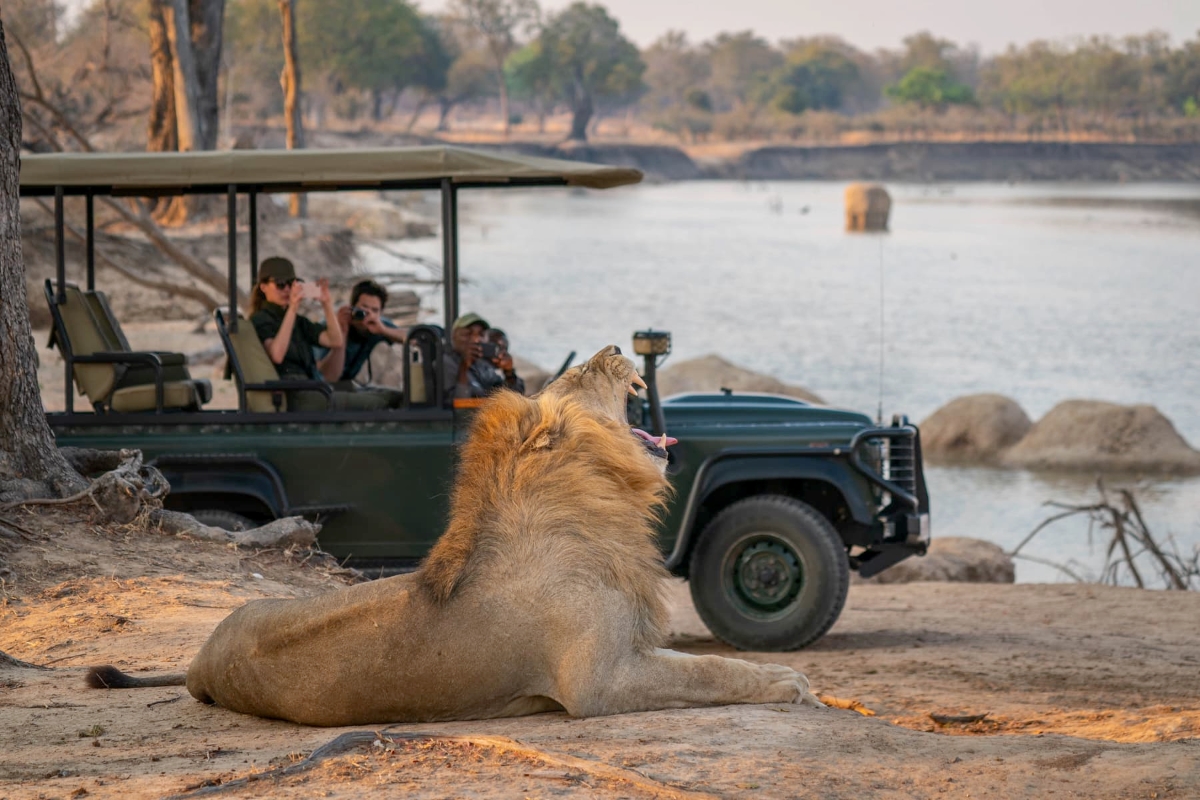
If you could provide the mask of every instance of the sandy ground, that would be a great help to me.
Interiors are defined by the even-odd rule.
[[[874,714],[773,705],[670,711],[576,721],[558,713],[518,719],[364,729],[310,759],[315,751],[353,729],[319,729],[248,717],[194,702],[181,687],[108,692],[83,688],[83,666],[110,662],[130,671],[181,671],[218,621],[246,600],[333,590],[351,579],[327,557],[272,551],[254,553],[142,532],[80,524],[62,512],[18,513],[27,536],[0,558],[0,650],[52,670],[0,667],[0,798],[118,796],[126,800],[217,791],[240,797],[553,797],[928,797],[1200,797],[1200,595],[1074,585],[854,585],[841,621],[815,647],[792,654],[743,654],[747,659],[785,663],[807,672],[816,691]],[[693,611],[684,584],[670,585],[675,647],[694,653],[735,654],[710,636]],[[979,722],[936,724],[930,715],[988,715]]]

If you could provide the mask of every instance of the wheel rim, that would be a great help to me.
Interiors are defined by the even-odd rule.
[[[729,551],[723,571],[723,580],[725,592],[734,605],[743,615],[759,620],[779,619],[790,611],[805,584],[805,573],[803,561],[792,546],[776,534],[768,532],[758,532],[743,538]]]

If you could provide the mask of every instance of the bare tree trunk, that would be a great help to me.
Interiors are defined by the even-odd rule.
[[[174,78],[174,64],[164,16],[162,0],[151,0],[149,5],[148,28],[152,74],[153,90],[148,123],[147,150],[153,152],[175,152],[178,148],[178,134],[176,122]]]
[[[149,0],[148,28],[153,89],[149,114],[147,137],[147,150],[151,152],[176,152],[179,148],[178,128],[175,101],[175,68],[164,8],[164,0]],[[164,224],[172,224],[186,220],[188,209],[186,200],[181,197],[162,197],[152,204],[152,214],[155,220]]]
[[[68,464],[56,447],[46,419],[39,392],[35,346],[29,326],[24,263],[21,242],[18,194],[22,121],[17,91],[8,56],[3,27],[0,21],[0,500],[6,501],[50,492],[60,494],[77,492],[87,484]]]
[[[510,134],[511,124],[510,117],[509,96],[506,78],[501,64],[499,71],[500,112],[503,122],[503,137],[508,138]]]
[[[404,129],[405,133],[410,133],[413,129],[416,123],[427,106],[430,98],[428,91],[423,91],[417,102],[416,107],[407,122]]]
[[[202,149],[203,136],[200,127],[199,90],[195,59],[192,47],[188,0],[171,0],[164,8],[164,18],[173,55],[175,103],[178,133],[178,150],[182,152]]]
[[[571,130],[567,141],[587,142],[588,127],[594,112],[594,106],[590,92],[583,83],[577,75],[572,100],[572,115]]]
[[[282,39],[285,63],[280,79],[284,94],[285,116],[287,129],[286,142],[288,149],[303,149],[305,145],[302,113],[301,108],[301,75],[295,30],[294,0],[278,0],[282,24]],[[289,203],[289,212],[292,217],[306,217],[306,196],[300,193],[292,194]]]
[[[216,149],[219,132],[218,80],[221,62],[222,34],[225,0],[189,0],[190,39],[194,60],[197,85],[197,100],[200,140],[196,149],[207,150]]]

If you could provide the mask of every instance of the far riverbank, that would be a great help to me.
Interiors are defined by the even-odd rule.
[[[572,146],[554,146],[518,143],[497,148],[533,155],[566,158],[640,168],[650,179],[669,180],[719,179],[748,180],[869,180],[919,182],[948,181],[1116,181],[1200,181],[1200,144],[1131,144],[1080,142],[903,142],[854,146],[765,146],[730,155],[694,158],[684,149],[675,146],[598,143]]]

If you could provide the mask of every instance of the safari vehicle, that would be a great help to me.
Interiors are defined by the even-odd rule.
[[[55,327],[53,342],[64,354],[68,381],[66,412],[47,415],[61,447],[140,448],[172,483],[166,505],[225,527],[251,526],[291,514],[321,521],[321,546],[365,568],[414,566],[445,528],[457,444],[466,434],[473,411],[466,403],[446,402],[441,367],[446,331],[458,314],[457,196],[460,191],[539,186],[612,187],[639,182],[637,170],[443,147],[378,150],[33,155],[22,161],[21,195],[54,197],[58,277],[45,285]],[[631,422],[658,436],[667,430],[680,441],[671,448],[668,473],[676,491],[661,526],[661,547],[668,570],[689,579],[697,610],[716,635],[741,649],[784,650],[810,645],[831,627],[844,605],[851,569],[867,577],[925,549],[929,540],[929,508],[917,428],[899,416],[883,427],[861,413],[811,405],[789,398],[724,391],[659,399],[655,371],[672,347],[669,333],[646,330],[633,335],[633,352],[642,358],[646,388],[630,405]],[[238,314],[237,198],[249,204],[249,276],[256,280],[258,223],[256,205],[259,194],[367,189],[438,191],[441,199],[445,326],[418,325],[404,346],[404,401],[396,410],[290,411],[286,390],[321,387],[280,380],[249,324]],[[237,410],[208,410],[208,383],[193,379],[181,354],[132,351],[94,278],[93,197],[154,196],[202,193],[227,196],[229,306],[215,315],[238,392]],[[86,287],[66,283],[63,211],[65,198],[82,196],[87,210]],[[93,406],[86,410],[72,408],[71,380]]]

